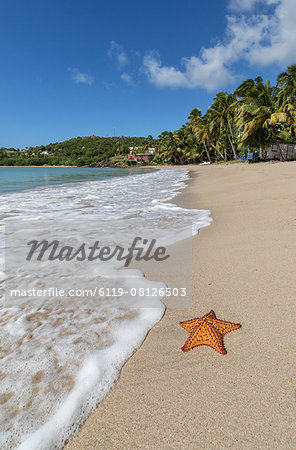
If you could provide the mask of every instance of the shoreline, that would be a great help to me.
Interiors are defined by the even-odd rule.
[[[207,447],[230,448],[295,448],[296,438],[293,426],[295,411],[294,391],[295,339],[293,310],[295,301],[294,270],[296,262],[295,225],[295,163],[262,164],[256,165],[225,165],[189,167],[191,178],[186,188],[171,201],[184,208],[210,209],[214,220],[211,226],[200,230],[198,235],[193,238],[193,308],[181,309],[168,309],[161,321],[152,328],[143,344],[122,368],[119,380],[70,442],[66,445],[66,449],[133,448],[197,448]],[[184,354],[179,350],[189,335],[178,325],[179,321],[201,316],[213,308],[220,319],[242,323],[242,329],[226,336],[224,341],[228,354],[224,357],[205,345]],[[153,277],[142,267],[147,277]]]

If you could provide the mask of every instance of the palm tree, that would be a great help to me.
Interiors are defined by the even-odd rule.
[[[159,155],[162,160],[166,162],[171,162],[172,158],[173,158],[173,154],[175,150],[175,144],[173,134],[171,131],[168,132],[164,130],[158,138],[159,146]]]
[[[159,151],[159,155],[163,162],[164,161],[173,164],[182,164],[187,163],[186,158],[186,147],[183,141],[184,138],[182,129],[175,132],[163,132],[159,137],[159,142],[160,146]]]
[[[213,103],[209,109],[208,113],[210,117],[211,126],[212,130],[213,128],[219,129],[220,137],[224,133],[230,145],[235,159],[237,158],[236,147],[236,139],[234,136],[234,119],[236,114],[237,106],[237,97],[233,94],[229,94],[226,92],[221,92],[216,95]]]
[[[211,162],[210,154],[212,149],[217,153],[220,158],[224,159],[224,156],[213,142],[216,142],[216,139],[214,135],[214,130],[210,130],[210,124],[209,115],[207,114],[202,117],[200,109],[195,108],[190,114],[188,118],[189,121],[188,124],[191,128],[198,142],[202,142],[208,161]]]
[[[287,139],[292,138],[294,140],[296,136],[295,124],[296,110],[296,63],[288,67],[286,72],[280,74],[277,79],[277,86],[279,90],[279,103],[283,111],[289,114],[289,123],[287,123],[283,130],[283,136]]]
[[[236,94],[241,97],[239,104],[239,108],[236,121],[238,129],[241,133],[241,143],[262,149],[262,153],[263,159],[266,159],[268,145],[278,140],[278,134],[280,130],[280,124],[289,122],[291,118],[289,114],[283,111],[278,102],[278,89],[271,86],[267,79],[265,85],[260,77],[254,80],[248,80],[238,87]]]
[[[179,130],[174,132],[174,136],[175,142],[180,154],[182,153],[182,158],[188,163],[193,163],[201,160],[202,156],[201,145],[197,140],[191,126],[187,123]]]
[[[191,111],[190,115],[188,117],[188,124],[195,136],[197,140],[202,142],[207,156],[208,161],[211,163],[211,160],[207,145],[208,137],[206,134],[206,131],[204,126],[205,122],[201,116],[201,112],[199,109],[195,108],[195,109]]]
[[[291,64],[287,69],[287,71],[280,74],[277,79],[277,86],[280,90],[279,91],[279,101],[280,105],[285,107],[290,106],[289,110],[290,109],[296,110],[296,64]]]

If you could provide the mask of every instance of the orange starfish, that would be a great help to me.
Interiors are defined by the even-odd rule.
[[[242,325],[220,320],[216,318],[215,312],[212,309],[210,312],[202,317],[182,322],[180,322],[181,327],[182,327],[190,333],[189,338],[181,349],[184,352],[201,345],[208,345],[221,354],[225,354],[227,353],[223,343],[223,338],[225,334],[241,327]]]

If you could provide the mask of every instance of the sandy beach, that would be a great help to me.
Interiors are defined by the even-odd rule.
[[[213,221],[211,226],[201,230],[193,240],[193,297],[192,308],[168,309],[163,318],[150,332],[142,346],[123,367],[119,380],[105,399],[83,425],[80,431],[66,446],[67,450],[82,449],[230,448],[291,449],[296,447],[295,418],[295,359],[295,305],[296,291],[295,278],[296,256],[296,162],[285,163],[235,164],[191,167],[192,178],[187,188],[175,200],[178,205],[186,208],[211,209]],[[223,356],[206,345],[184,353],[180,350],[189,334],[179,326],[179,322],[204,315],[212,309],[219,319],[242,323],[242,328],[227,335],[224,340],[228,355]],[[147,278],[158,277],[148,271]]]

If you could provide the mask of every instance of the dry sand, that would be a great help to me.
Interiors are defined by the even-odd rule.
[[[243,164],[197,167],[191,168],[193,177],[187,189],[175,200],[182,207],[211,209],[214,221],[211,226],[203,229],[193,240],[193,303],[191,309],[168,309],[162,320],[153,328],[142,346],[126,364],[116,385],[85,423],[76,437],[68,444],[67,449],[148,449],[165,448],[176,449],[223,448],[288,449],[296,448],[295,417],[295,309],[296,289],[295,278],[296,256],[296,163],[268,163],[252,165]],[[184,353],[180,350],[189,334],[179,326],[178,322],[203,315],[213,308],[218,318],[242,324],[242,328],[225,336],[224,341],[228,353],[224,357],[205,345]]]

